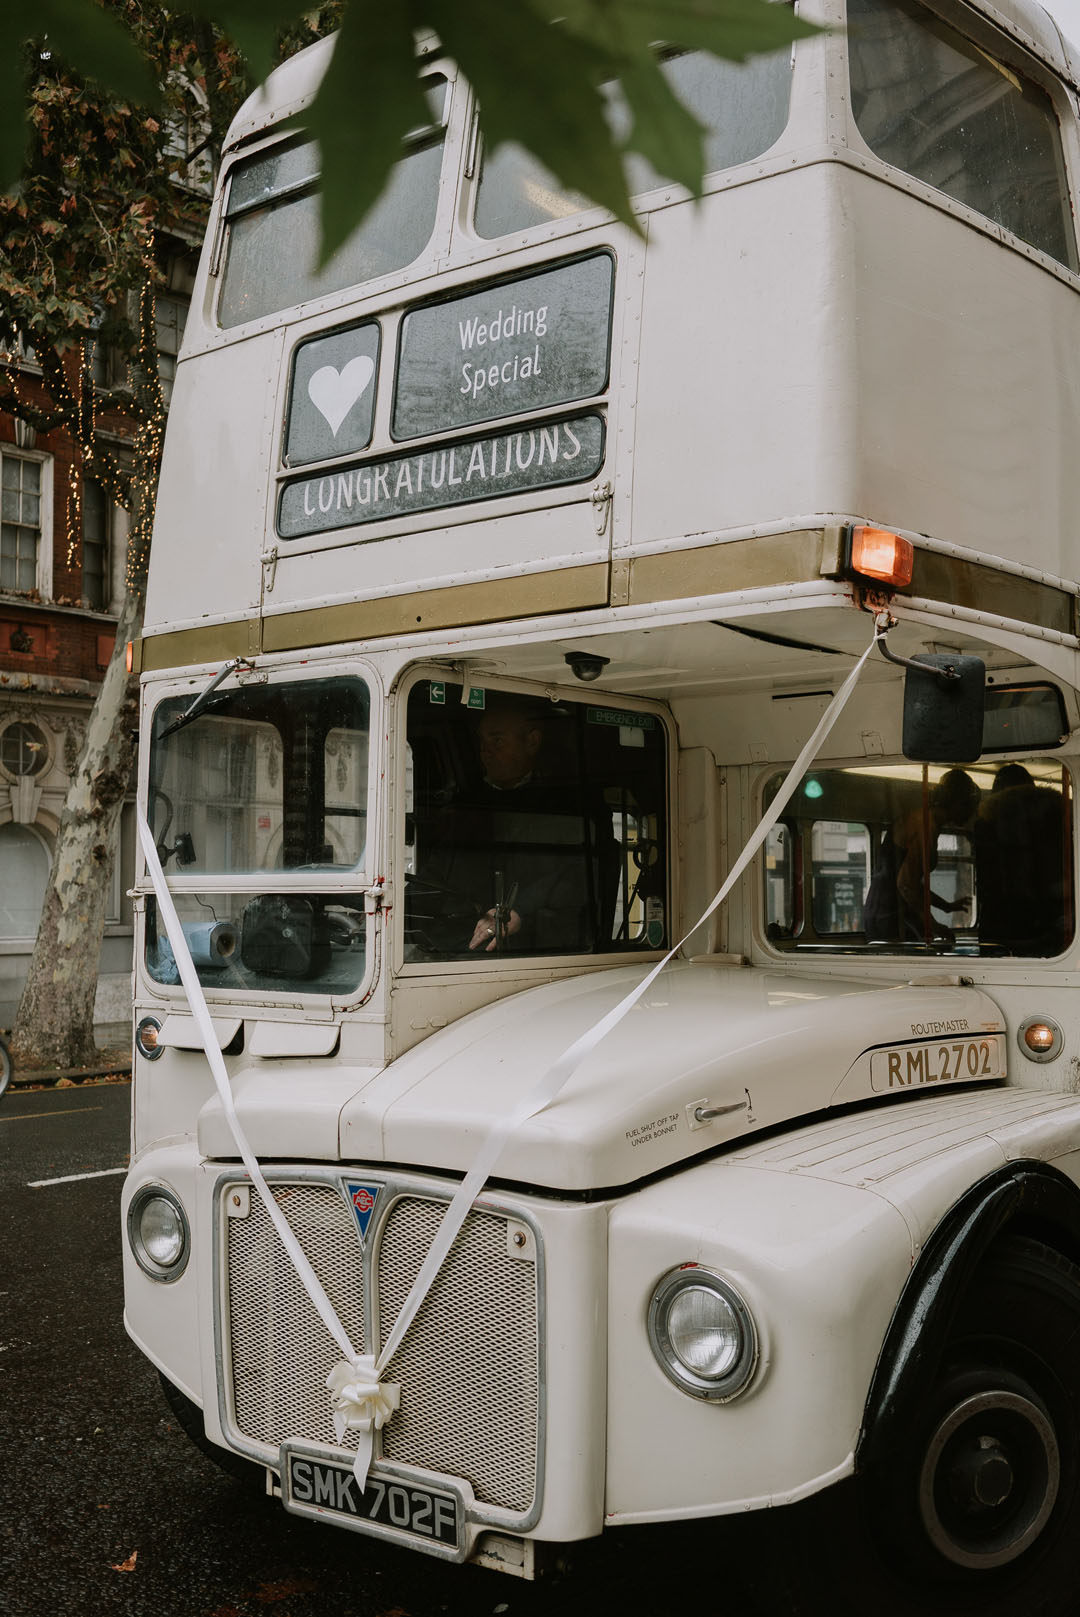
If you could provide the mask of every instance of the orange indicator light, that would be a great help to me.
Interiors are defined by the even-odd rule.
[[[1033,1023],[1026,1028],[1023,1036],[1025,1042],[1031,1050],[1040,1053],[1050,1050],[1054,1045],[1056,1037],[1054,1029],[1044,1023]]]
[[[898,587],[910,583],[913,571],[914,548],[911,542],[890,531],[874,527],[854,526],[851,535],[851,569],[857,573]]]
[[[125,663],[127,673],[131,673],[133,669],[134,657],[134,646],[132,641],[128,641],[126,647]]]

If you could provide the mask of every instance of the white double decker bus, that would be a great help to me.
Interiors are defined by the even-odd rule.
[[[333,47],[320,44],[282,67],[233,125],[176,379],[141,643],[144,874],[139,878],[132,1161],[124,1198],[127,1323],[192,1436],[299,1512],[432,1554],[534,1576],[565,1545],[656,1521],[734,1518],[748,1543],[765,1522],[787,1547],[805,1609],[949,1612],[1071,1611],[1080,1493],[1080,950],[1076,924],[1080,287],[1073,200],[1080,181],[1076,59],[1045,12],[1026,0],[827,0],[814,19],[843,26],[743,67],[674,54],[664,70],[711,131],[700,205],[638,162],[632,174],[640,236],[568,193],[517,149],[484,150],[483,111],[434,40],[419,46],[431,122],[411,135],[381,202],[324,272],[312,272],[318,153],[297,128]]]

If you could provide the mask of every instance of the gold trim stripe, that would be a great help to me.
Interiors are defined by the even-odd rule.
[[[938,601],[1024,622],[1068,634],[1076,633],[1074,617],[1076,598],[1070,593],[1055,586],[1021,576],[1002,572],[988,565],[916,548],[912,584],[897,593]]]
[[[609,604],[609,567],[605,562],[564,569],[529,573],[471,584],[301,610],[237,622],[150,635],[135,644],[136,666],[151,672],[229,658],[288,651],[602,607]],[[629,606],[668,601],[691,602],[698,598],[803,583],[835,575],[835,547],[828,530],[800,530],[633,557],[617,559],[612,590]],[[939,552],[917,549],[912,585],[900,592],[1034,624],[1069,634],[1075,633],[1076,598],[1064,589]]]
[[[608,565],[600,564],[521,575],[478,583],[306,610],[265,618],[263,626],[263,651],[272,652],[446,628],[604,606],[608,598]]]
[[[629,601],[630,605],[713,595],[809,581],[820,578],[823,536],[822,530],[805,530],[724,542],[633,558],[630,565]]]
[[[143,670],[154,671],[242,656],[301,649],[487,622],[496,622],[607,605],[609,565],[598,563],[576,567],[528,574],[464,585],[304,610],[241,622],[174,631],[144,637],[138,648]]]

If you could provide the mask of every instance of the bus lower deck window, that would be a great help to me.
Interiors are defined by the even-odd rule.
[[[902,763],[815,770],[802,784],[767,843],[764,876],[765,936],[771,945],[782,950],[853,953],[937,953],[1044,958],[1058,957],[1074,938],[1071,776],[1058,760],[1031,758],[982,762],[962,768]],[[779,778],[766,789],[766,802],[779,785]]]

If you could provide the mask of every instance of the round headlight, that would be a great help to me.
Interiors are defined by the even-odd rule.
[[[129,1206],[127,1222],[129,1240],[136,1259],[143,1271],[153,1279],[170,1282],[180,1277],[186,1267],[190,1247],[188,1224],[182,1205],[172,1191],[160,1185],[147,1185],[136,1192]]]
[[[155,1060],[163,1054],[164,1046],[158,1041],[162,1025],[159,1019],[153,1016],[146,1016],[140,1020],[135,1031],[134,1040],[137,1051],[147,1060]]]
[[[726,1280],[695,1265],[671,1271],[656,1285],[648,1311],[648,1333],[653,1352],[666,1375],[685,1393],[720,1402],[737,1396],[749,1382],[757,1361],[757,1336],[751,1314],[740,1296]]]

